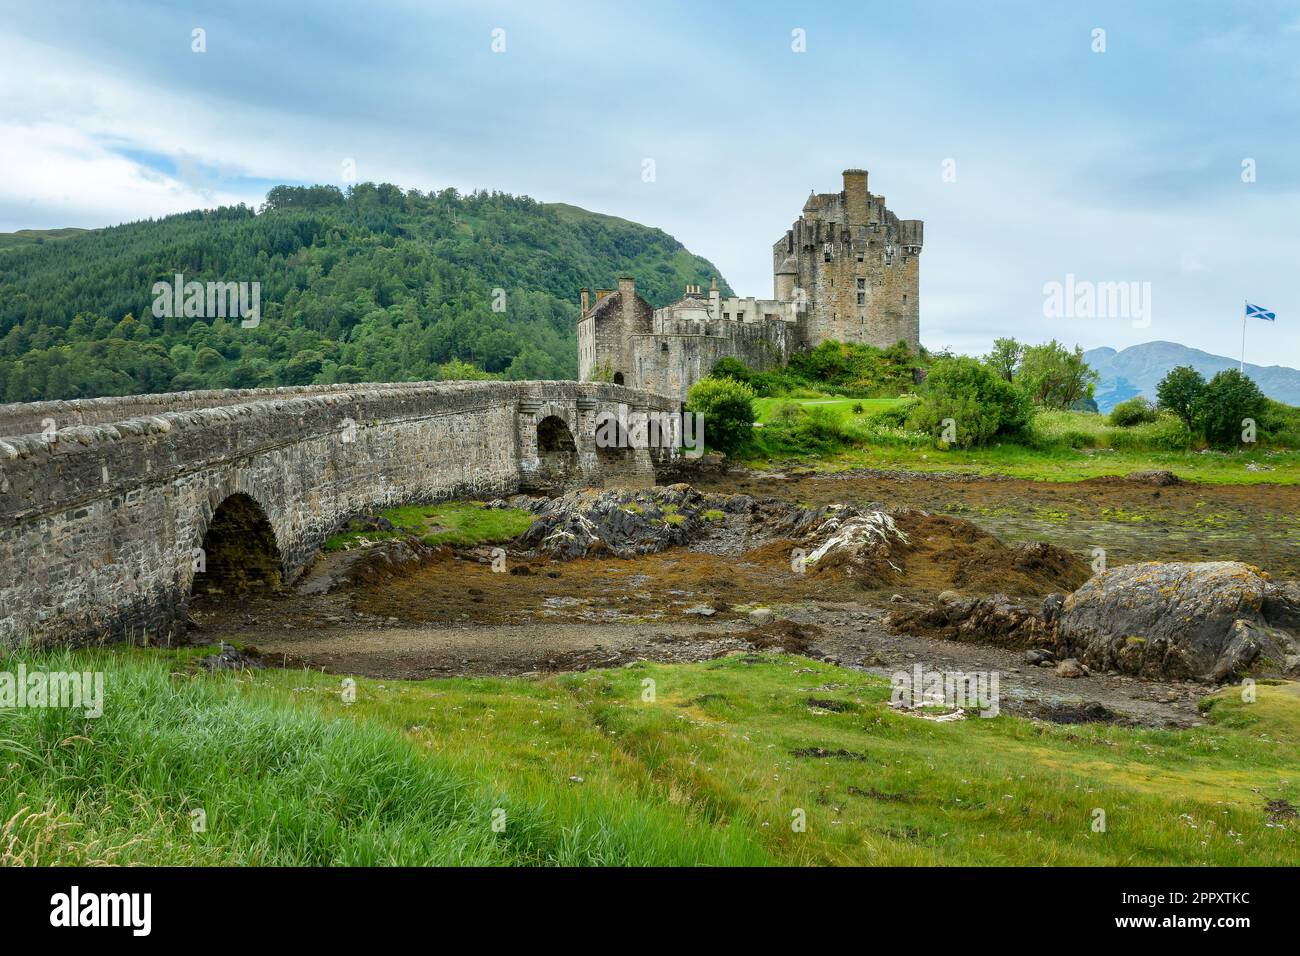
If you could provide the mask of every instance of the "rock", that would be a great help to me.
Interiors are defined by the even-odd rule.
[[[961,600],[961,596],[958,592],[951,590],[944,590],[938,595],[937,599],[940,604],[946,604],[952,602]]]
[[[1049,639],[1048,631],[1041,618],[1027,607],[1013,602],[1000,593],[980,598],[958,598],[923,609],[905,608],[892,611],[885,618],[885,626],[894,632],[931,634],[942,638],[1015,647],[1038,644]]]
[[[757,608],[749,612],[748,619],[751,624],[760,625],[766,624],[774,620],[775,616],[774,612],[768,608]]]
[[[684,611],[684,615],[691,615],[709,617],[713,616],[716,612],[713,607],[706,605],[698,605]]]
[[[257,652],[255,648],[249,647],[246,652],[242,652],[230,644],[223,642],[219,645],[219,653],[198,659],[198,666],[210,671],[229,670],[261,669],[265,666],[256,658]]]
[[[1074,679],[1087,676],[1088,672],[1080,662],[1073,658],[1069,658],[1057,664],[1055,668],[1055,673],[1058,677]]]
[[[623,490],[577,491],[552,499],[545,499],[534,509],[538,517],[519,540],[523,548],[566,560],[603,552],[625,557],[655,553],[670,547],[690,543],[708,523],[703,516],[705,511],[716,508],[719,503],[684,484],[675,484],[667,487],[641,491]]]
[[[833,517],[824,522],[818,531],[825,539],[805,559],[805,568],[831,567],[843,565],[864,565],[871,559],[890,559],[894,545],[908,545],[908,536],[898,528],[893,516],[882,511],[873,511],[863,514],[852,514],[843,518]]]
[[[1055,624],[1058,619],[1065,600],[1065,595],[1058,593],[1054,593],[1047,596],[1044,600],[1041,611],[1041,615],[1044,621],[1049,627]]]
[[[1173,473],[1166,470],[1148,470],[1129,473],[1126,477],[1128,481],[1159,486],[1170,486],[1184,484],[1183,480]]]
[[[1031,648],[1025,651],[1025,663],[1032,665],[1037,665],[1054,662],[1054,655],[1049,651],[1038,648]]]
[[[1270,582],[1265,589],[1261,611],[1265,619],[1271,626],[1294,632],[1300,632],[1300,582]]]
[[[1271,584],[1258,569],[1239,562],[1198,562],[1146,563],[1120,567],[1098,574],[1065,599],[1056,628],[1058,646],[1092,668],[1162,679],[1188,679],[1218,682],[1247,669],[1276,670],[1296,648],[1295,638],[1281,628],[1294,625],[1300,610],[1295,586]]]

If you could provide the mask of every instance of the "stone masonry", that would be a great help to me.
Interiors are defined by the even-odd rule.
[[[899,220],[880,197],[869,192],[867,171],[851,169],[843,172],[843,191],[811,195],[800,217],[773,247],[774,298],[721,297],[715,283],[706,294],[699,286],[688,286],[682,299],[657,311],[637,295],[633,277],[620,277],[618,290],[582,290],[578,338],[580,380],[615,382],[684,401],[691,385],[708,374],[718,359],[729,355],[761,371],[782,366],[793,352],[833,340],[887,347],[903,341],[914,353],[920,349],[919,258],[924,239],[921,220]]]
[[[386,507],[464,497],[489,498],[524,490],[554,490],[558,485],[643,486],[653,484],[652,452],[643,448],[596,448],[594,433],[599,416],[627,412],[674,412],[677,403],[613,385],[557,382],[469,382],[371,385],[197,393],[72,402],[0,407],[0,435],[45,419],[98,422],[0,440],[0,647],[29,642],[69,643],[127,636],[159,638],[172,634],[186,607],[196,573],[196,556],[215,513],[234,494],[247,495],[269,522],[280,561],[280,581],[292,581],[310,562],[327,536],[349,517]],[[158,414],[130,417],[149,407]]]

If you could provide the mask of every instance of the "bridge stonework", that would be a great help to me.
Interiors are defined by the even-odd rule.
[[[242,493],[257,502],[274,532],[282,582],[292,581],[308,566],[330,533],[350,517],[396,505],[504,495],[539,486],[538,424],[550,415],[566,423],[574,453],[559,460],[573,465],[562,477],[567,486],[653,485],[654,463],[649,449],[599,450],[594,440],[597,418],[621,410],[675,412],[672,400],[613,385],[564,382],[470,382],[361,385],[193,393],[0,407],[0,435],[40,426],[46,430],[0,440],[0,646],[40,643],[72,644],[101,639],[167,639],[183,617],[195,578],[195,556],[218,509],[231,495]]]

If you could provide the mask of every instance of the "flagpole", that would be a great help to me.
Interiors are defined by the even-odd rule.
[[[1242,336],[1241,357],[1239,372],[1244,375],[1244,353],[1246,333],[1246,313],[1248,310],[1248,301],[1244,299],[1242,323],[1243,322]]]

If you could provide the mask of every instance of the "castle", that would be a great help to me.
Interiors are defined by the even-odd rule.
[[[794,351],[813,347],[827,339],[887,347],[901,341],[919,351],[919,257],[924,238],[921,220],[899,220],[886,206],[884,197],[868,192],[866,170],[844,170],[842,192],[810,195],[800,216],[773,247],[774,298],[722,297],[714,284],[706,293],[700,286],[687,286],[682,299],[656,310],[637,294],[633,277],[619,277],[617,290],[581,290],[581,315],[578,325],[580,381],[609,381],[684,400],[691,385],[708,374],[719,358],[731,356],[756,369],[771,369],[785,364]]]

